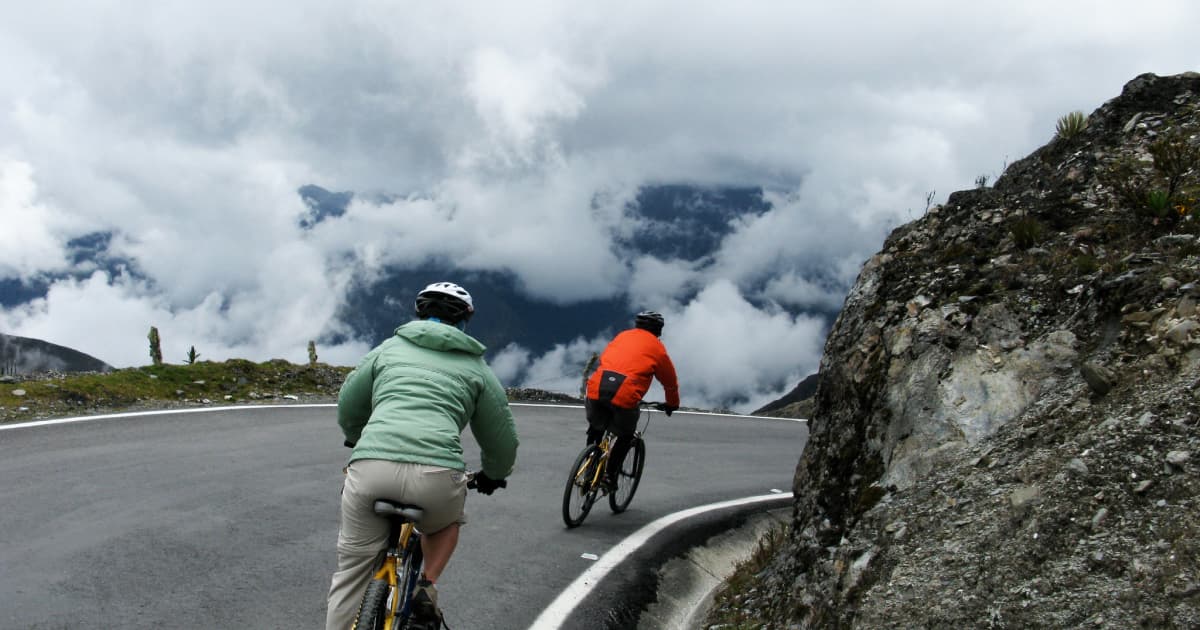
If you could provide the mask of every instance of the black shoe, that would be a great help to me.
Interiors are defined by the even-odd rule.
[[[442,626],[442,615],[437,606],[437,591],[435,586],[427,580],[420,580],[414,590],[411,606],[411,615],[407,627],[411,630],[439,630]]]
[[[618,480],[614,477],[606,477],[601,481],[601,489],[606,493],[615,493],[617,489],[618,485]]]

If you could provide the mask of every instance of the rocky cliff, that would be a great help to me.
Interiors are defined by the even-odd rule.
[[[895,230],[862,270],[827,341],[820,368],[809,442],[796,470],[794,519],[789,534],[745,587],[721,596],[710,622],[733,619],[753,628],[862,627],[1200,627],[1200,328],[1195,307],[1200,294],[1200,74],[1138,76],[1085,120],[1060,121],[1060,133],[1045,146],[1009,166],[993,187],[958,192],[920,219]]]

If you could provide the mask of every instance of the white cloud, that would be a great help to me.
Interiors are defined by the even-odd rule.
[[[489,362],[491,368],[501,383],[511,386],[519,385],[519,379],[525,370],[530,358],[530,352],[516,344],[509,344],[494,355]]]
[[[758,309],[744,299],[733,283],[718,281],[711,284],[679,312],[669,313],[663,337],[679,373],[681,390],[686,405],[707,406],[744,396],[740,411],[749,411],[777,398],[790,389],[802,378],[816,371],[825,335],[825,322],[817,317],[793,317],[782,311]]]
[[[32,177],[32,168],[26,163],[5,159],[0,155],[0,224],[3,228],[0,232],[0,277],[11,277],[26,279],[39,273],[57,271],[68,266],[64,250],[66,240],[63,235],[67,226],[60,215],[36,199],[36,186]]]
[[[649,256],[643,256],[634,260],[627,288],[630,304],[640,309],[662,309],[693,287],[700,279],[694,265],[686,261],[679,260],[665,261]]]
[[[732,403],[740,411],[751,411],[785,394],[802,378],[816,371],[827,325],[820,317],[792,316],[777,309],[763,310],[751,305],[731,282],[717,280],[684,306],[667,310],[663,339],[677,371],[683,405],[708,409]],[[610,338],[577,339],[536,357],[516,346],[506,347],[493,362],[493,367],[505,382],[520,376],[520,385],[578,395],[584,368],[592,354],[601,352]],[[656,381],[647,395],[647,400],[664,400],[661,384]]]
[[[584,375],[584,370],[593,354],[603,349],[608,340],[599,338],[589,339],[577,338],[571,342],[557,345],[551,350],[533,360],[526,366],[525,377],[522,382],[523,386],[562,392],[574,395],[579,395]]]
[[[540,134],[547,134],[555,121],[572,119],[583,109],[585,101],[574,86],[579,83],[591,83],[588,69],[571,67],[562,59],[543,50],[529,60],[518,60],[505,51],[494,48],[483,48],[476,51],[469,60],[466,90],[478,116],[482,119],[487,136],[498,150],[477,156],[462,166],[470,167],[479,166],[473,162],[499,159],[506,163],[515,162],[527,163],[550,157],[557,157],[558,147],[553,137],[538,138]],[[536,143],[539,139],[549,143],[544,153],[538,153]]]
[[[74,348],[118,367],[149,364],[147,335],[151,326],[159,328],[165,362],[182,363],[189,347],[195,346],[204,359],[250,358],[258,361],[280,357],[300,364],[307,361],[307,341],[318,339],[325,323],[321,311],[330,309],[332,302],[316,293],[298,302],[288,297],[271,302],[272,298],[291,292],[285,286],[261,296],[266,302],[236,300],[230,309],[226,299],[214,292],[188,309],[172,307],[150,287],[124,275],[111,278],[101,270],[82,280],[67,280],[55,283],[45,297],[0,313],[0,329]],[[336,365],[354,365],[369,348],[362,342],[350,342],[338,345],[317,347],[321,361]]]

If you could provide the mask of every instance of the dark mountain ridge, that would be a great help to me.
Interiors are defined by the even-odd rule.
[[[75,372],[107,372],[114,369],[99,359],[67,347],[36,339],[0,333],[0,376],[22,376],[46,372],[70,373]]]

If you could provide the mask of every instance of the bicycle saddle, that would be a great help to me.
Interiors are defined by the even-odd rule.
[[[374,503],[374,511],[377,515],[387,517],[397,516],[407,521],[419,521],[423,515],[423,509],[418,506],[409,504],[405,504],[386,499],[376,499]]]

